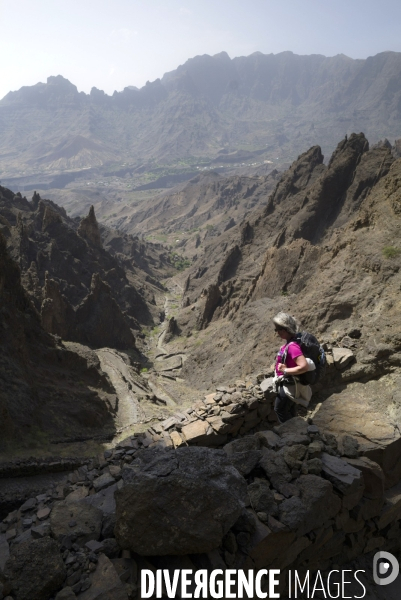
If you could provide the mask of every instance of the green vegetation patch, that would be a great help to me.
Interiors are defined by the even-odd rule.
[[[180,271],[184,270],[190,266],[191,262],[187,257],[179,255],[179,254],[175,252],[171,252],[169,256],[170,260],[170,261],[175,268]]]
[[[394,258],[400,255],[401,253],[401,249],[398,248],[393,246],[385,246],[382,251],[383,256],[388,259]]]

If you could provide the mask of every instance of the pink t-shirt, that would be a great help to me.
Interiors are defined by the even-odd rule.
[[[287,356],[285,363],[288,368],[292,368],[297,366],[295,359],[303,354],[302,350],[297,342],[290,342],[288,346]],[[283,373],[277,369],[278,364],[282,362],[282,358],[284,354],[287,344],[284,344],[280,349],[277,355],[275,371],[278,376],[283,375]]]

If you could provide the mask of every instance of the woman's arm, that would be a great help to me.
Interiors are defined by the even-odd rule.
[[[300,355],[294,359],[297,366],[289,368],[285,364],[281,363],[278,366],[278,370],[283,373],[286,372],[286,375],[299,375],[308,371],[308,364],[304,355]]]

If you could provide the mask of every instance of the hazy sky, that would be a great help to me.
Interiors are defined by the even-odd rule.
[[[9,91],[46,80],[48,76],[61,74],[77,86],[80,91],[88,92],[94,86],[110,94],[129,85],[141,86],[174,69],[191,57],[201,54],[215,54],[224,50],[232,57],[250,54],[255,51],[274,53],[290,50],[298,54],[318,53],[328,56],[343,53],[353,58],[364,58],[386,50],[401,51],[401,0],[116,0],[0,0],[0,99]]]

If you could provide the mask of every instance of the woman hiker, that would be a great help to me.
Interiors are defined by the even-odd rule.
[[[279,422],[283,423],[296,415],[296,403],[284,392],[284,385],[293,383],[291,379],[286,381],[287,377],[298,376],[308,371],[309,367],[306,359],[302,352],[301,348],[294,338],[298,330],[298,324],[294,317],[284,312],[279,312],[273,319],[275,330],[278,335],[285,343],[280,349],[277,356],[275,367],[275,372],[276,378],[281,376],[285,379],[279,381],[277,389],[277,395],[274,406]]]

